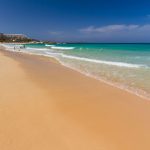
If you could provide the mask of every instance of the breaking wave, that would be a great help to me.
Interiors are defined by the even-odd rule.
[[[74,47],[63,47],[53,46],[50,48],[54,49],[65,50],[70,50],[76,48]]]
[[[121,67],[134,68],[147,67],[147,66],[140,64],[134,64],[119,62],[106,61],[102,60],[92,59],[82,57],[78,57],[69,55],[66,55],[62,53],[59,53],[59,54],[61,57],[71,59],[83,61],[94,63],[96,63],[110,65]],[[50,54],[51,56],[52,53],[47,52],[47,54]]]

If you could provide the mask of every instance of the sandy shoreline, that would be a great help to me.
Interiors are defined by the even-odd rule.
[[[91,78],[89,78],[79,73],[64,67],[54,61],[41,57],[17,53],[0,51],[0,56],[0,107],[0,149],[3,150],[47,150],[51,149],[56,150],[104,150],[150,150],[150,145],[149,141],[150,137],[150,102],[124,91],[110,86]]]

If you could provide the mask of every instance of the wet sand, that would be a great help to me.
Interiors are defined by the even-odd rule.
[[[150,150],[150,102],[127,92],[85,76],[77,72],[67,68],[61,65],[52,59],[24,54],[4,51],[1,50],[0,55],[0,150],[80,150]]]

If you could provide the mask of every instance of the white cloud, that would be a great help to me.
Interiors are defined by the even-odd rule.
[[[150,24],[139,25],[137,24],[115,24],[117,25],[112,24],[114,25],[109,25],[97,27],[91,26],[84,28],[79,30],[81,35],[86,39],[90,39],[89,41],[91,40],[96,41],[94,40],[105,42],[105,41],[114,42],[112,41],[117,42],[119,41],[124,42],[150,42]]]
[[[99,27],[90,26],[86,28],[82,29],[80,29],[81,32],[92,33],[92,32],[105,33],[115,32],[122,31],[127,31],[134,30],[140,28],[140,27],[141,26],[132,24],[130,25],[119,24],[115,25],[110,25]]]

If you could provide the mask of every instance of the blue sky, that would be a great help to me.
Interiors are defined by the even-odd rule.
[[[150,42],[150,0],[0,0],[0,32],[9,33],[23,33],[33,38],[56,41],[73,42]]]

